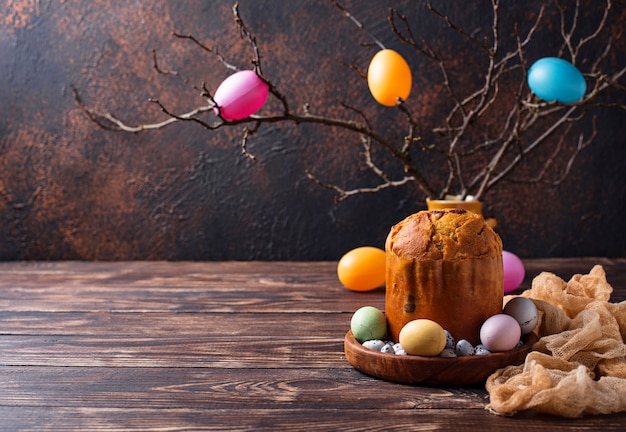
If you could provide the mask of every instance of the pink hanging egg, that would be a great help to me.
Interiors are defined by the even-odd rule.
[[[238,120],[243,119],[257,112],[263,105],[267,98],[269,89],[267,84],[259,78],[255,71],[249,70],[243,70],[235,73],[224,80],[217,89],[213,97],[220,110],[215,109],[216,114],[220,113],[223,118],[227,120]]]

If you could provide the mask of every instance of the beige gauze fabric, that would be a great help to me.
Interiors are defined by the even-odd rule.
[[[532,410],[567,417],[577,417],[588,414],[605,414],[626,410],[626,301],[617,304],[609,301],[613,290],[607,281],[604,269],[598,264],[586,275],[574,275],[567,283],[556,275],[545,272],[534,278],[531,288],[520,295],[532,299],[539,311],[539,322],[535,330],[540,339],[534,346],[522,365],[506,367],[497,371],[488,378],[486,385],[491,400],[486,408],[497,414],[512,415],[521,410]],[[515,296],[506,296],[504,303]]]

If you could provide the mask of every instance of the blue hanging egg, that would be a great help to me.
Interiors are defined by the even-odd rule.
[[[581,72],[571,63],[562,59],[553,57],[547,57],[538,60],[532,65],[528,72],[527,80],[531,91],[544,101],[549,102],[555,101],[567,104],[577,102],[582,99],[586,91],[586,82]]]

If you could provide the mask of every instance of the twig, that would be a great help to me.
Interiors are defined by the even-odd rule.
[[[229,70],[234,71],[234,72],[239,71],[239,68],[232,64],[226,61],[226,60],[217,48],[211,48],[207,46],[202,43],[192,35],[184,35],[179,33],[173,32],[172,35],[177,38],[182,39],[186,39],[192,41],[196,45],[205,51],[212,54],[216,56],[221,63]]]
[[[347,190],[333,184],[326,183],[320,180],[309,171],[305,172],[309,180],[310,180],[322,187],[336,192],[335,202],[337,203],[341,202],[350,197],[355,195],[367,193],[376,193],[389,188],[404,186],[415,181],[415,178],[411,176],[406,176],[400,180],[392,181],[390,180],[373,187],[364,187]]]
[[[336,8],[342,12],[342,14],[348,18],[362,31],[382,50],[386,49],[385,48],[384,44],[378,39],[369,31],[365,28],[363,24],[343,6],[339,2],[335,0],[329,0]]]

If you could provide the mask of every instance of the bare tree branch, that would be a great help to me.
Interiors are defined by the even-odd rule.
[[[254,35],[241,16],[238,3],[231,10],[241,38],[252,50],[251,64],[257,74],[268,86],[273,108],[240,120],[227,120],[220,115],[220,108],[205,85],[198,86],[177,71],[164,68],[153,50],[153,66],[158,74],[176,77],[199,93],[205,102],[177,115],[155,98],[150,100],[168,117],[164,120],[133,125],[104,110],[94,109],[83,102],[77,90],[72,86],[75,102],[89,118],[103,128],[134,133],[165,128],[175,123],[192,122],[210,131],[226,127],[242,127],[241,151],[247,158],[256,159],[248,150],[249,140],[265,125],[291,123],[296,125],[313,124],[354,134],[354,144],[362,145],[363,164],[380,180],[376,186],[346,188],[324,182],[307,170],[306,175],[313,182],[336,193],[337,203],[357,194],[379,192],[389,188],[412,185],[428,198],[442,198],[450,192],[463,197],[470,195],[480,199],[492,188],[503,181],[540,183],[551,177],[553,185],[562,182],[569,174],[577,157],[592,143],[597,135],[595,115],[591,120],[592,131],[585,136],[574,128],[596,107],[608,107],[626,110],[626,103],[608,91],[622,95],[626,90],[626,65],[611,74],[601,70],[603,64],[613,53],[613,38],[605,34],[614,8],[611,0],[605,0],[596,23],[586,24],[591,30],[585,35],[580,35],[582,15],[580,0],[574,2],[554,0],[553,6],[559,18],[556,32],[561,41],[561,56],[569,56],[574,65],[586,65],[584,74],[589,88],[582,100],[573,104],[546,103],[534,96],[527,87],[528,58],[526,52],[540,28],[551,15],[548,11],[551,3],[544,3],[529,21],[516,23],[512,32],[502,28],[500,0],[490,0],[492,13],[488,25],[490,32],[462,28],[449,16],[429,3],[425,6],[446,28],[459,35],[475,53],[475,62],[483,65],[473,86],[457,78],[452,59],[416,32],[407,16],[390,8],[388,19],[391,33],[417,55],[426,58],[439,75],[441,88],[445,90],[448,107],[439,124],[423,125],[407,102],[399,99],[396,105],[397,123],[404,133],[400,142],[375,127],[368,117],[367,110],[344,103],[340,104],[342,115],[334,117],[316,113],[319,108],[307,103],[298,111],[292,110],[289,98],[263,72],[261,51]],[[218,49],[207,45],[191,34],[173,33],[174,37],[189,41],[222,64],[229,71],[238,72],[241,68],[227,60]],[[336,0],[327,1],[383,50],[383,45],[354,14]],[[522,163],[532,159],[537,172],[524,178],[514,178],[512,174]],[[434,155],[442,167],[432,168],[415,162]],[[373,157],[392,159],[396,164],[378,164]],[[367,77],[360,65],[350,64],[362,79]],[[577,143],[572,150],[569,142]]]

